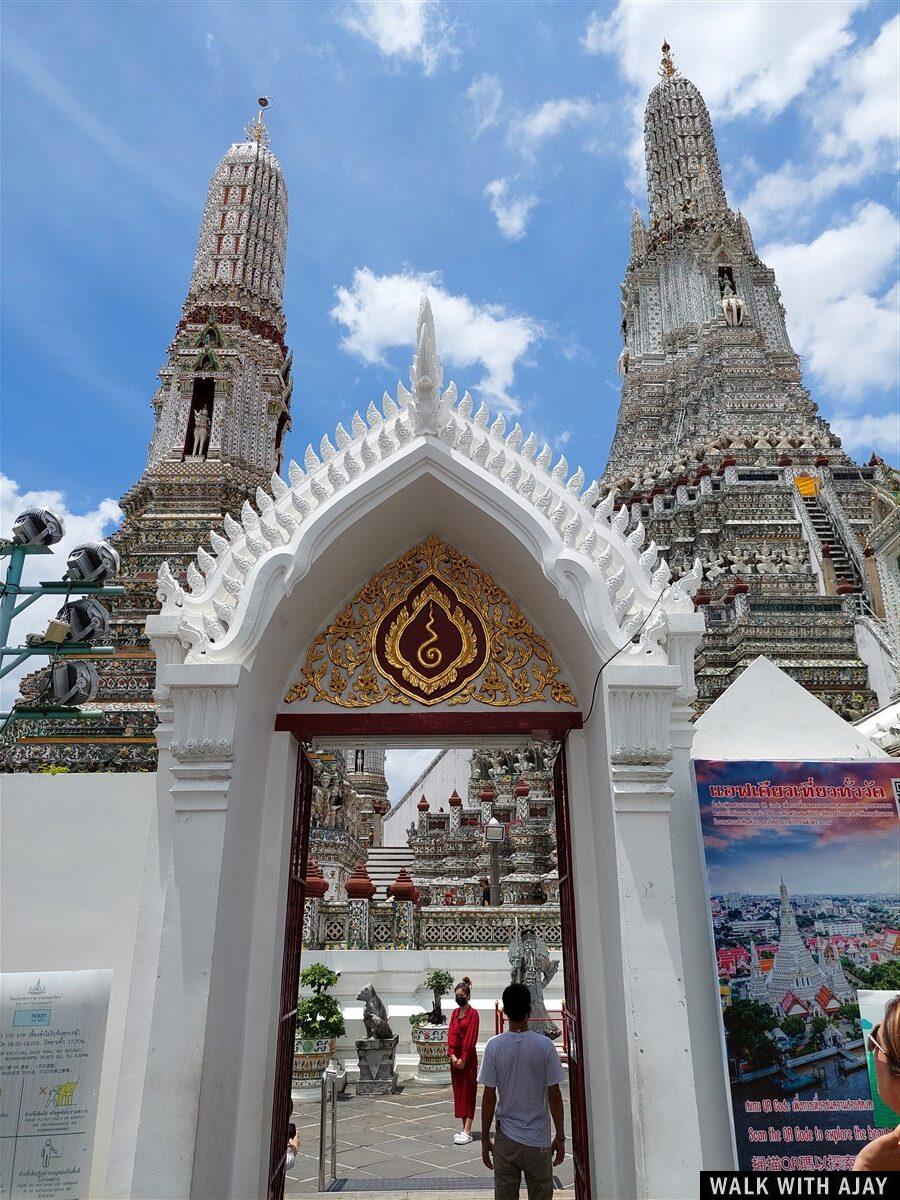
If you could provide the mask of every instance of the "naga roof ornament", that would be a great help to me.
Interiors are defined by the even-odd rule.
[[[665,79],[671,78],[680,74],[674,63],[671,53],[671,48],[667,41],[662,42],[662,59],[658,74]]]
[[[265,109],[274,105],[270,97],[263,96],[258,98],[258,113],[256,119],[248,123],[244,130],[247,140],[267,147],[269,143],[269,135],[268,130],[264,123],[263,114]]]

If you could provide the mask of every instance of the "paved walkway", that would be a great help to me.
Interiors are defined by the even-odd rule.
[[[461,1200],[467,1191],[487,1198],[493,1188],[492,1177],[482,1163],[479,1137],[480,1113],[476,1114],[471,1145],[458,1147],[453,1144],[453,1133],[460,1127],[454,1119],[451,1087],[437,1088],[401,1079],[401,1091],[390,1097],[357,1097],[352,1083],[338,1100],[337,1117],[338,1134],[337,1181],[330,1189],[344,1193],[380,1192],[379,1200],[398,1200],[428,1191],[432,1200],[438,1200],[437,1192],[452,1192],[454,1200]],[[285,1196],[300,1196],[318,1192],[319,1105],[310,1103],[296,1106],[293,1115],[300,1134],[300,1152],[286,1181]],[[569,1157],[555,1172],[557,1188],[573,1188],[573,1168]],[[568,1134],[569,1129],[567,1084],[563,1086]]]

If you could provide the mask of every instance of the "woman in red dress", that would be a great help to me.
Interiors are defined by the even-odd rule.
[[[451,1014],[448,1031],[448,1053],[450,1061],[454,1101],[454,1115],[463,1121],[463,1129],[454,1135],[454,1144],[463,1145],[473,1142],[471,1129],[475,1113],[477,1088],[477,1045],[479,1029],[479,1014],[470,1004],[471,982],[466,976],[455,985],[455,996],[457,1007]]]

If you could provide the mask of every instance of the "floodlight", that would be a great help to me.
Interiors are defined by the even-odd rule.
[[[101,636],[105,636],[110,630],[110,617],[106,608],[93,597],[85,597],[66,603],[57,614],[57,619],[67,622],[71,628],[72,640],[76,642],[90,642]]]
[[[70,553],[67,560],[67,571],[63,579],[79,582],[99,584],[116,576],[120,568],[120,560],[118,552],[108,543],[104,541],[84,543],[74,548]]]
[[[484,832],[486,841],[491,842],[502,842],[505,837],[505,829],[502,823],[495,817],[491,817],[484,827]]]
[[[97,693],[99,686],[98,672],[92,663],[71,661],[55,662],[51,668],[49,685],[41,697],[41,703],[56,706],[76,707],[92,699]]]
[[[15,520],[12,531],[12,541],[18,545],[52,545],[58,543],[64,535],[65,528],[62,519],[49,508],[30,508],[19,514]]]

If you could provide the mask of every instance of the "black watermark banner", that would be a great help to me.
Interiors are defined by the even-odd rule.
[[[725,1172],[701,1172],[700,1200],[710,1200],[717,1197],[855,1197],[888,1198],[899,1194],[900,1172],[870,1173],[849,1171],[804,1173],[792,1171],[776,1172],[753,1172],[729,1171]]]

